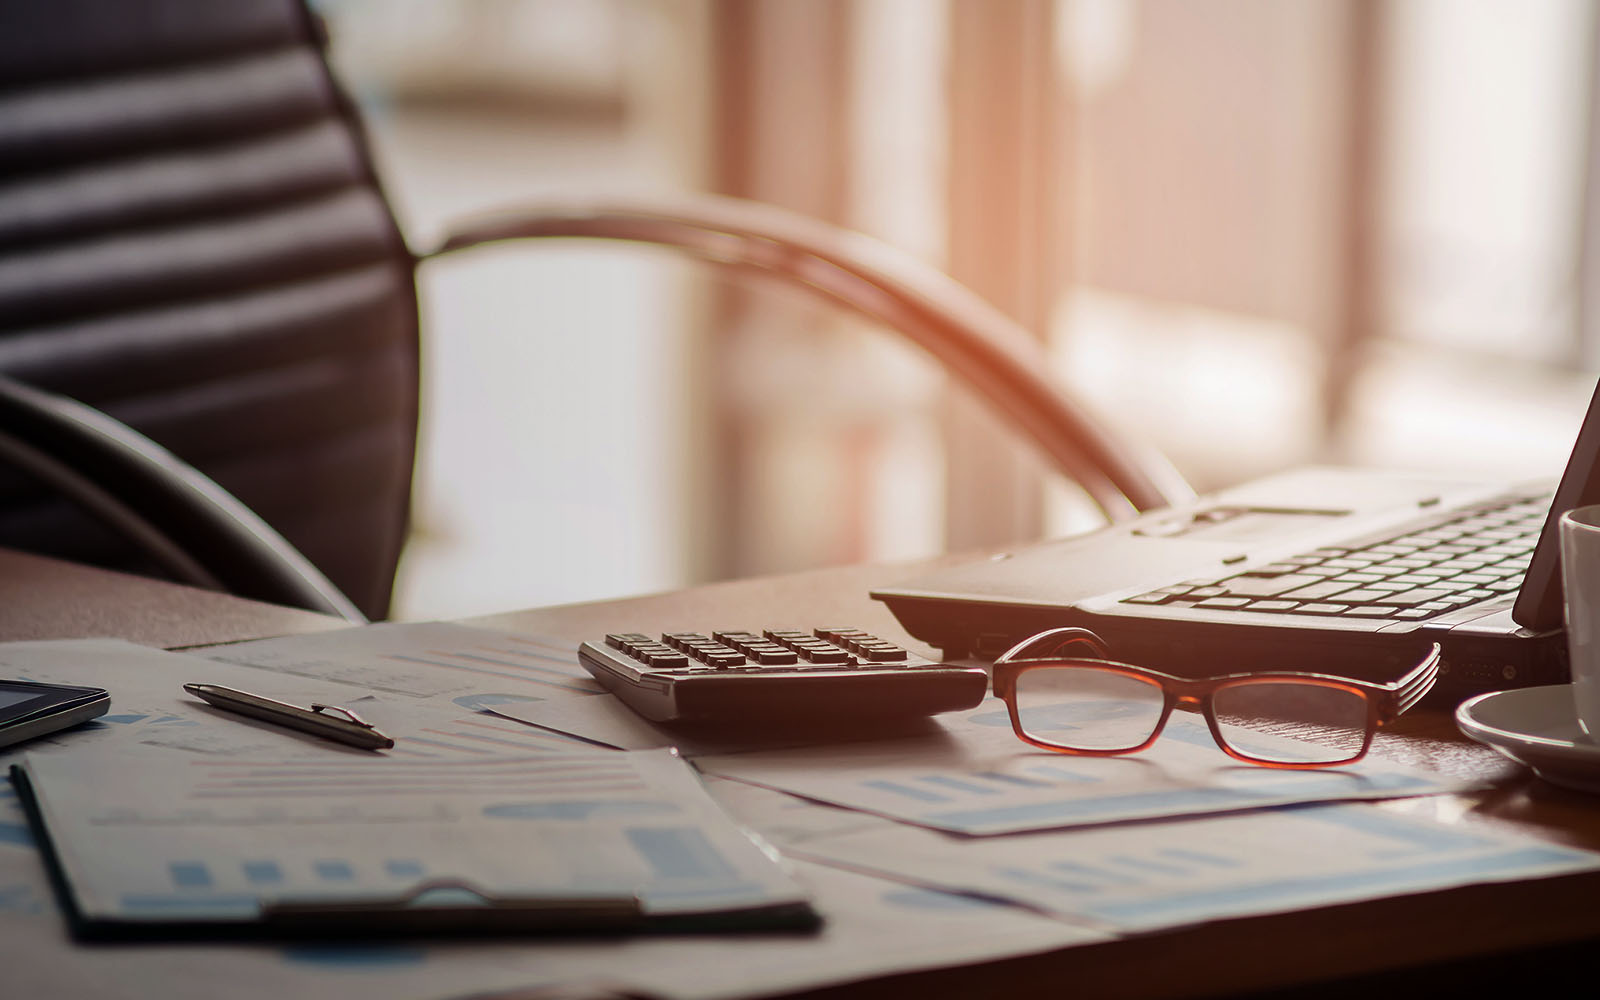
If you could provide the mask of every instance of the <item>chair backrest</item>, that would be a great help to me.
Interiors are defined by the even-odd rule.
[[[33,0],[0,5],[0,371],[84,401],[147,434],[218,482],[280,531],[372,618],[384,617],[407,518],[415,446],[418,354],[414,262],[385,203],[352,111],[326,69],[318,24],[297,0]],[[126,566],[126,549],[113,535],[11,470],[0,470],[0,544],[90,562]]]

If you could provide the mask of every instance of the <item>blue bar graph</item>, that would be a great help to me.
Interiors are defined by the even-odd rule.
[[[348,881],[354,879],[354,872],[352,867],[347,861],[339,860],[319,860],[314,863],[314,870],[318,877],[327,881]]]
[[[254,884],[272,884],[281,883],[284,879],[284,872],[277,862],[269,860],[255,860],[243,862],[243,871],[248,881]]]
[[[208,888],[213,884],[210,872],[204,863],[196,861],[182,861],[169,863],[169,871],[173,882],[177,887],[186,889],[199,888]]]

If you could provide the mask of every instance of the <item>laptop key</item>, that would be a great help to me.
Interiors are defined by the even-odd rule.
[[[1121,603],[1142,604],[1153,604],[1158,605],[1164,603],[1174,595],[1159,591],[1123,598]]]
[[[1341,595],[1345,601],[1352,603],[1361,603],[1379,601],[1384,601],[1390,603],[1399,603],[1391,600],[1392,596],[1381,591],[1366,589],[1356,589],[1342,592]]]
[[[1297,607],[1298,602],[1290,600],[1255,600],[1245,605],[1245,610],[1254,611],[1276,612],[1287,611]]]
[[[1301,575],[1313,576],[1318,578],[1333,577],[1339,575],[1342,571],[1336,567],[1330,567],[1319,565],[1307,565],[1299,571]]]
[[[1213,597],[1199,602],[1196,607],[1204,609],[1209,608],[1240,608],[1249,603],[1249,599],[1244,597]]]
[[[1417,606],[1440,600],[1448,596],[1448,592],[1438,589],[1416,589],[1391,595],[1387,598],[1385,602],[1407,606]]]
[[[1423,569],[1442,561],[1421,554],[1412,557],[1404,557],[1386,561],[1386,565],[1408,569]]]
[[[1247,597],[1274,597],[1290,590],[1318,582],[1318,577],[1296,574],[1290,574],[1270,576],[1260,576],[1253,572],[1222,581],[1221,586],[1225,588],[1228,595]]]
[[[1286,598],[1302,600],[1316,600],[1334,595],[1353,588],[1350,584],[1328,580],[1324,580],[1280,595]]]
[[[1331,579],[1355,583],[1362,583],[1375,582],[1385,578],[1382,572],[1378,571],[1380,567],[1373,567],[1367,569],[1342,573]]]
[[[1253,575],[1265,576],[1270,575],[1274,576],[1293,573],[1300,569],[1303,564],[1290,561],[1282,561],[1263,566],[1251,571]]]
[[[1349,610],[1350,605],[1337,603],[1305,603],[1300,605],[1295,609],[1297,613],[1320,614],[1341,614]]]

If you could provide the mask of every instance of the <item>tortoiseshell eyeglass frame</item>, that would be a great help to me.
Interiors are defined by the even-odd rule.
[[[1417,665],[1395,682],[1381,683],[1320,673],[1293,671],[1252,671],[1201,678],[1186,678],[1111,659],[1105,643],[1091,631],[1080,628],[1059,628],[1042,632],[1014,646],[994,662],[993,692],[1006,703],[1015,734],[1023,741],[1042,750],[1085,756],[1116,756],[1144,751],[1158,739],[1174,708],[1182,706],[1200,710],[1217,745],[1232,758],[1254,765],[1290,769],[1307,769],[1343,766],[1359,761],[1367,754],[1377,729],[1392,722],[1429,692],[1438,676],[1441,648],[1434,643]],[[1288,761],[1253,757],[1228,743],[1212,707],[1216,692],[1232,687],[1282,683],[1326,687],[1359,696],[1366,706],[1365,732],[1358,750],[1347,757],[1324,761]],[[1163,699],[1160,715],[1147,739],[1137,745],[1112,749],[1088,749],[1062,745],[1039,739],[1024,730],[1017,702],[1017,679],[1029,670],[1087,668],[1113,672],[1159,686]]]

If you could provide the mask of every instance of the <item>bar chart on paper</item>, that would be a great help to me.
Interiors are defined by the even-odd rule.
[[[1288,771],[1238,764],[1218,750],[1202,723],[1174,718],[1164,740],[1142,754],[1104,758],[1052,754],[1023,746],[1011,733],[1002,708],[992,699],[973,714],[945,720],[942,735],[830,749],[807,749],[696,756],[696,765],[707,772],[936,829],[971,835],[991,835],[1128,820],[1183,816],[1306,802],[1378,798],[1456,790],[1469,784],[1446,776],[1372,759],[1338,769]]]
[[[914,880],[922,884],[1016,901],[1107,929],[1142,931],[1228,916],[1282,911],[1472,883],[1530,878],[1600,868],[1600,855],[1504,834],[1486,827],[1468,830],[1426,818],[1400,815],[1363,803],[1336,803],[1106,828],[1027,834],[999,839],[955,840],[926,831],[873,832],[818,838],[796,848],[797,853],[831,863]]]
[[[414,761],[375,756],[360,760],[292,759],[274,761],[191,758],[176,767],[165,753],[127,754],[110,763],[58,755],[26,758],[13,777],[35,803],[80,910],[92,921],[154,923],[188,920],[249,922],[284,907],[331,907],[432,918],[442,912],[529,909],[575,900],[619,907],[618,917],[764,911],[765,926],[809,924],[814,920],[803,891],[774,859],[720,811],[688,764],[670,752],[604,752],[550,758],[501,756],[485,760]]]

